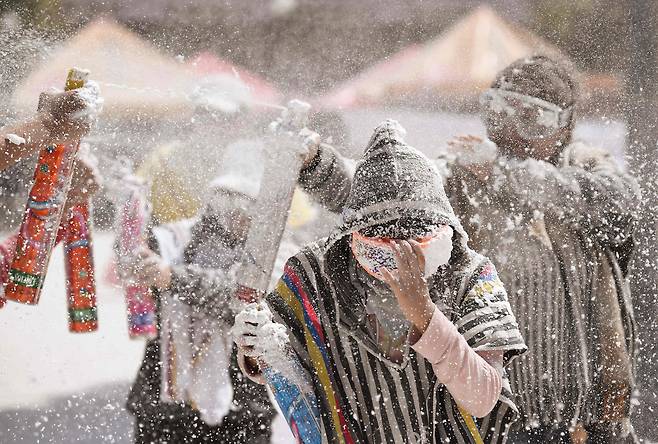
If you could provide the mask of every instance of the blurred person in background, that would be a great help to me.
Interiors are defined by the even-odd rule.
[[[640,198],[636,181],[617,166],[609,153],[572,138],[577,89],[573,76],[565,66],[547,57],[536,56],[516,61],[502,71],[482,98],[482,110],[489,140],[467,137],[456,138],[450,145],[449,162],[439,162],[446,167],[447,189],[456,212],[460,215],[475,248],[490,256],[497,266],[530,351],[511,366],[511,382],[523,414],[522,427],[511,435],[510,443],[560,442],[625,443],[636,441],[629,418],[634,381],[635,326],[628,281],[628,264],[634,248],[633,234]]]
[[[231,301],[237,289],[235,272],[249,226],[248,206],[258,194],[250,182],[223,184],[221,175],[207,192],[208,203],[196,217],[153,227],[149,249],[143,249],[136,258],[118,257],[118,270],[122,279],[152,287],[156,298],[158,321],[158,336],[147,343],[144,359],[128,398],[128,409],[135,417],[134,439],[136,443],[270,443],[271,423],[275,415],[265,390],[242,377],[236,365],[231,343],[225,333],[232,324]]]
[[[254,153],[262,148],[242,140],[228,145],[217,177],[211,181],[204,206],[195,217],[153,227],[148,249],[141,251],[137,257],[118,258],[118,269],[121,279],[153,287],[156,296],[158,325],[158,336],[147,344],[143,361],[128,399],[128,409],[135,417],[134,439],[137,444],[156,443],[269,443],[271,438],[271,424],[275,414],[264,387],[244,377],[237,366],[236,355],[228,330],[233,324],[236,293],[240,291],[237,278],[242,252],[251,222],[250,211],[258,195],[263,171],[262,158]],[[309,143],[307,134],[300,137],[300,143],[307,147],[303,169],[299,174],[299,185],[328,208],[336,210],[335,201],[342,201],[340,194],[348,191],[326,187],[323,178],[336,169],[345,169],[345,165],[328,161],[336,159],[333,149],[324,144]],[[229,159],[242,159],[239,163]]]

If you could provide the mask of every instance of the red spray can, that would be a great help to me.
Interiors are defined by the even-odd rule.
[[[49,144],[40,153],[34,176],[34,183],[29,195],[27,204],[19,234],[15,254],[9,272],[9,281],[5,291],[6,299],[28,304],[37,304],[44,281],[50,256],[56,241],[57,232],[61,222],[63,209],[70,186],[74,160],[79,146],[79,141],[62,144]],[[89,72],[73,68],[69,71],[65,89],[70,90],[83,87]]]
[[[98,326],[94,272],[91,235],[89,219],[89,206],[87,202],[73,206],[66,222],[64,240],[66,274],[67,280],[67,296],[69,320],[69,331],[78,333],[96,331]]]

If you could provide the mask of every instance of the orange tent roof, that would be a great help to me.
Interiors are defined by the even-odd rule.
[[[245,69],[220,58],[214,54],[208,51],[204,51],[195,56],[188,64],[196,75],[200,77],[205,77],[219,74],[232,76],[237,78],[247,86],[251,93],[251,96],[256,98],[260,101],[270,104],[279,104],[282,99],[282,95],[273,85],[263,78]]]
[[[563,59],[559,50],[528,31],[508,23],[501,18],[488,6],[480,6],[435,39],[423,44],[409,47],[368,69],[355,78],[340,85],[319,100],[323,106],[341,108],[378,105],[392,103],[445,100],[462,103],[472,101],[494,78],[496,73],[518,58],[540,53]]]
[[[14,93],[13,102],[19,111],[29,112],[36,109],[39,93],[50,87],[62,87],[69,67],[75,66],[90,70],[90,77],[99,83],[105,100],[104,114],[133,117],[140,114],[149,115],[184,115],[194,108],[189,96],[196,85],[197,79],[185,65],[163,54],[155,47],[124,27],[111,20],[98,20],[91,23],[53,52],[20,84]]]

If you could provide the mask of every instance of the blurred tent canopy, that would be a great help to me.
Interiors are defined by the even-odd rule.
[[[319,105],[325,108],[342,109],[392,105],[412,105],[434,109],[442,107],[459,110],[472,110],[476,104],[480,93],[489,86],[498,72],[514,60],[535,54],[542,54],[564,61],[569,60],[558,48],[525,29],[507,22],[499,16],[487,4],[476,8],[441,35],[426,43],[409,46],[338,86],[318,99]],[[596,93],[619,90],[619,83],[614,77],[599,74],[581,79],[586,97],[592,96],[592,90]]]
[[[272,84],[260,76],[219,57],[210,51],[204,51],[199,53],[188,62],[188,64],[196,75],[201,78],[211,77],[217,75],[224,75],[231,76],[244,83],[250,91],[252,97],[265,104],[279,104],[283,97],[282,93]]]
[[[68,69],[73,66],[89,69],[93,79],[99,82],[105,102],[104,115],[108,117],[131,119],[137,116],[182,118],[191,115],[194,109],[193,93],[198,83],[198,78],[189,67],[163,54],[156,48],[126,28],[111,20],[101,19],[91,23],[53,52],[19,85],[14,93],[13,102],[17,112],[31,112],[36,109],[39,93],[51,87],[62,87]],[[228,89],[238,83],[236,79],[224,75]],[[229,109],[238,108],[240,104],[232,104]]]

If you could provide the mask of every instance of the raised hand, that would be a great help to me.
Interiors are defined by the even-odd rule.
[[[390,287],[397,299],[401,310],[405,316],[421,334],[425,331],[435,310],[435,306],[430,297],[428,287],[424,277],[425,257],[419,244],[415,241],[396,240],[392,242],[396,258],[398,269],[393,271],[382,269],[382,277],[385,283]]]
[[[168,288],[171,284],[172,274],[171,267],[164,262],[161,257],[148,248],[144,247],[138,251],[135,255],[119,257],[118,264],[118,272],[121,278],[128,281],[132,284],[155,287],[161,290]]]
[[[49,130],[52,141],[57,142],[72,140],[78,140],[86,135],[95,123],[103,102],[98,85],[92,81],[88,81],[84,86],[78,89],[64,92],[59,91],[45,92],[40,95],[38,108],[42,124]]]
[[[448,152],[454,159],[456,163],[460,165],[467,171],[468,171],[481,181],[486,181],[492,172],[493,163],[497,156],[497,147],[492,141],[476,136],[469,135],[465,136],[458,136],[447,143],[447,148]]]

